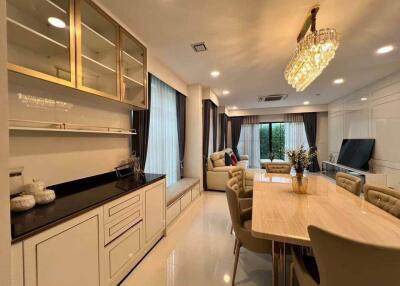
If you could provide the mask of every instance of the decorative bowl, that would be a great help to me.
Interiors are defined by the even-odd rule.
[[[45,190],[35,193],[34,196],[36,203],[40,205],[47,204],[55,200],[56,196],[54,191],[49,189],[45,189]]]
[[[31,209],[32,208],[35,206],[35,199],[33,195],[22,195],[15,197],[10,200],[10,205],[11,211],[15,212],[19,212]]]

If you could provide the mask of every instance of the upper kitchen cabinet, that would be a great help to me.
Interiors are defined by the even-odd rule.
[[[146,48],[122,28],[120,30],[120,41],[121,47],[120,51],[121,65],[121,100],[132,105],[143,108],[147,108],[147,75]]]
[[[118,35],[119,27],[112,19],[90,1],[86,0],[75,0],[76,25],[77,69],[77,87],[82,90],[110,98],[120,100],[119,83],[119,52]]]
[[[75,86],[75,64],[74,1],[60,0],[7,0],[7,29],[8,61],[8,69],[14,71],[53,82],[69,86]]]

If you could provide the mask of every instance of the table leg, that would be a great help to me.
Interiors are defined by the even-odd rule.
[[[272,254],[272,259],[273,267],[272,272],[273,282],[273,286],[285,286],[286,284],[286,248],[284,243],[276,241],[272,241],[272,245],[273,249]]]

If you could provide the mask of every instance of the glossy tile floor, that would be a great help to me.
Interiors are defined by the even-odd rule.
[[[233,250],[234,236],[230,234],[230,218],[225,193],[211,192],[205,192],[174,222],[167,232],[167,237],[163,238],[125,280],[121,285],[126,286],[208,286],[231,285],[231,277],[234,260]],[[255,254],[242,248],[240,257],[235,285],[243,286],[264,285],[271,285],[271,256]]]

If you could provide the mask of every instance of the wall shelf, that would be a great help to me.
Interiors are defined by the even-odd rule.
[[[85,43],[90,43],[91,45],[90,49],[91,49],[96,52],[99,53],[106,50],[115,49],[115,44],[105,37],[86,24],[82,22],[81,24],[82,28],[82,33],[84,33],[84,36],[86,40]]]
[[[143,66],[143,63],[141,62],[137,59],[125,51],[122,51],[123,58],[124,64],[124,68],[138,68]]]
[[[135,88],[139,87],[143,87],[144,85],[136,80],[128,76],[124,75],[123,74],[123,78],[127,81],[125,82],[128,88],[137,87]]]
[[[80,124],[76,124],[61,122],[53,122],[39,121],[16,119],[9,119],[9,131],[32,131],[53,132],[86,133],[104,134],[131,135],[137,135],[136,129],[128,129],[115,127],[97,126],[93,126]]]

